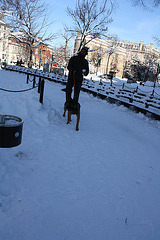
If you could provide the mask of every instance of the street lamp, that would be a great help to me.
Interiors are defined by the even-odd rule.
[[[40,65],[42,61],[41,57],[42,47],[42,42],[40,42],[40,48],[39,52],[40,56],[39,63],[39,68],[40,70]]]
[[[97,65],[96,72],[96,76],[98,72],[98,67],[100,67],[101,59],[101,55],[99,53],[97,56],[97,60],[96,65]]]
[[[110,56],[113,54],[113,50],[111,49],[108,54],[109,54],[108,57],[106,70],[106,74],[108,74],[108,69]]]

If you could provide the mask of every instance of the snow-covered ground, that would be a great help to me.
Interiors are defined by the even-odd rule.
[[[23,127],[22,144],[13,148],[0,148],[0,239],[5,240],[160,240],[160,132],[160,122],[148,118],[141,113],[137,114],[122,106],[111,104],[104,100],[96,98],[89,94],[82,92],[80,94],[81,111],[80,130],[75,132],[76,117],[72,116],[72,123],[68,126],[62,115],[65,98],[65,94],[61,91],[62,85],[53,82],[45,81],[44,104],[39,104],[39,95],[36,89],[21,93],[12,93],[0,91],[0,114],[14,115],[22,118],[24,122]],[[32,87],[32,83],[26,84],[26,75],[8,71],[0,70],[0,88],[16,90],[26,89]]]
[[[153,118],[160,120],[160,83],[156,81],[156,83],[148,81],[144,83],[138,82],[132,83],[125,78],[120,78],[114,77],[112,81],[103,77],[103,76],[98,73],[97,75],[91,74],[84,78],[82,86],[82,91],[92,92],[94,96],[98,96],[103,99],[105,99],[111,102],[115,102],[120,105],[121,104],[127,106],[131,109],[136,111],[140,111],[144,113]],[[42,77],[47,78],[50,80],[65,84],[67,81],[67,76],[68,72],[65,72],[65,75],[60,75],[53,73],[44,72],[41,70],[35,69],[31,69],[18,66],[7,66],[6,69],[13,71],[17,71],[23,73],[30,74],[29,78],[33,79],[33,75],[35,74]]]

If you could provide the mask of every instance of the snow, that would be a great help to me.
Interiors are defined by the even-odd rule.
[[[39,95],[36,88],[26,92],[0,92],[0,114],[13,115],[22,118],[23,122],[22,144],[14,148],[0,148],[0,239],[5,240],[112,240],[160,240],[160,146],[160,122],[149,118],[140,113],[136,113],[123,106],[118,106],[97,98],[85,92],[80,92],[81,115],[79,132],[75,131],[76,117],[73,115],[71,124],[67,125],[66,120],[63,116],[63,107],[66,95],[61,91],[63,85],[45,80],[44,105],[39,103]],[[26,75],[8,71],[0,70],[0,88],[18,90],[32,88],[32,83],[26,84]]]
[[[0,115],[0,126],[3,127],[17,127],[21,125],[23,125],[23,123],[22,119],[19,118],[15,116],[9,115]]]

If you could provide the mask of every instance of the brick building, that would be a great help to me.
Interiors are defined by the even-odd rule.
[[[13,63],[17,63],[17,61],[22,59],[22,60],[26,65],[28,64],[30,60],[30,55],[32,51],[32,65],[39,66],[43,65],[48,61],[50,61],[52,50],[48,45],[43,42],[41,38],[34,39],[34,42],[31,48],[31,50],[28,43],[28,40],[24,35],[22,31],[18,32],[14,32],[9,30],[9,25],[4,22],[4,16],[1,12],[0,15],[0,60],[1,62],[5,62],[8,64]]]

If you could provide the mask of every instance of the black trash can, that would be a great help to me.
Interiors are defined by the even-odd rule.
[[[16,116],[8,115],[1,115],[0,113],[0,147],[3,148],[9,148],[17,146],[21,144],[22,138],[22,133],[23,123],[22,119]]]

